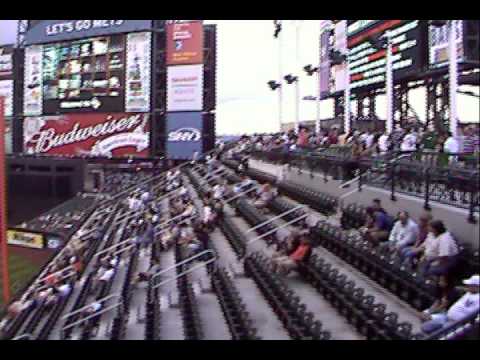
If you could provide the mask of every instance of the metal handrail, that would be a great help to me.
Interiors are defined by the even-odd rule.
[[[182,261],[160,271],[152,276],[151,281],[152,281],[159,276],[171,270],[175,269],[180,266],[192,261],[197,258],[209,253],[216,255],[214,251],[212,250],[206,250],[202,252]],[[215,259],[217,258],[215,255]]]
[[[219,170],[221,171],[212,172],[214,173],[208,175],[204,178],[201,178],[199,182],[202,184],[207,183],[222,176],[230,170],[226,168],[223,168]]]
[[[283,213],[272,218],[247,230],[246,233],[247,234],[273,222],[276,220],[281,218],[291,213],[306,207],[306,205],[300,205]]]
[[[121,300],[116,304],[101,310],[99,312],[89,315],[84,318],[66,326],[61,329],[62,332],[70,328],[77,326],[77,325],[87,321],[92,318],[99,316],[105,313],[122,305],[123,305],[123,300]]]
[[[50,274],[41,279],[37,280],[36,284],[41,283],[47,280],[47,279],[53,275],[61,274],[65,271],[70,269],[74,269],[74,266],[72,265],[70,265],[60,270]]]
[[[76,273],[75,269],[73,272],[70,272],[66,274],[65,275],[58,278],[59,281],[66,279],[76,274]],[[35,290],[38,291],[40,291],[46,289],[47,289],[51,286],[48,285],[44,285]]]
[[[97,303],[102,303],[110,299],[115,298],[121,297],[123,295],[120,293],[115,293],[117,294],[112,294],[98,300],[85,306],[81,308],[66,314],[66,315],[63,316],[62,319],[65,320],[78,313],[79,313],[84,310],[89,308],[92,304]]]
[[[165,280],[156,285],[152,286],[152,289],[155,289],[177,279],[181,278],[183,276],[187,275],[195,270],[199,268],[208,266],[211,263],[217,261],[217,260],[216,256],[215,258],[208,260],[205,262],[201,264],[199,264],[179,274],[178,274],[174,277]]]
[[[164,222],[155,226],[154,228],[155,232],[159,227],[160,230],[164,228],[172,222],[182,217],[183,216],[183,212],[182,214],[177,215],[167,221]],[[198,215],[192,215],[188,217],[187,218],[187,219],[191,219]]]
[[[247,247],[253,243],[264,238],[273,233],[281,229],[291,225],[309,216],[309,214],[303,214],[297,218],[279,226],[255,238],[247,242],[246,245]]]
[[[223,201],[224,204],[227,204],[234,200],[243,196],[249,193],[262,187],[262,185],[258,185],[258,186],[253,187],[250,189],[244,191],[228,199]]]
[[[106,202],[111,201],[128,193],[132,192],[132,189],[134,189],[149,183],[162,177],[165,176],[165,172],[160,174],[152,177],[130,187],[113,196],[112,199],[106,200]],[[168,170],[169,171],[176,171],[190,164],[189,162],[185,162],[185,163],[179,165],[173,168]],[[215,149],[214,149],[204,154],[207,154],[214,151]]]

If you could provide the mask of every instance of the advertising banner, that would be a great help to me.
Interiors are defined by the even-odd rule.
[[[27,117],[24,121],[24,148],[26,153],[31,154],[66,155],[82,156],[83,155],[111,157],[133,156],[146,157],[149,151],[149,114],[128,114],[124,113],[108,114],[94,114],[76,114],[40,117]]]
[[[167,150],[167,157],[171,159],[192,160],[195,152],[201,153],[203,149],[202,143],[203,131],[204,130],[202,112],[180,112],[167,114],[167,122],[166,126],[167,140],[166,146]]]
[[[193,22],[175,23],[167,24],[167,65],[175,65],[198,64],[203,63],[204,35],[203,30],[203,21],[191,21]]]
[[[25,35],[25,45],[50,43],[98,36],[149,30],[152,28],[152,20],[42,20],[32,26]]]
[[[24,86],[24,114],[27,116],[41,115],[43,110],[43,90],[42,63],[43,46],[32,46],[25,49],[25,64],[24,69],[25,73]]]
[[[7,78],[7,79],[11,79],[13,76],[13,49],[9,47],[0,47],[0,80]]]
[[[7,243],[10,245],[16,245],[30,248],[39,249],[44,249],[44,238],[42,234],[26,232],[15,230],[7,230]]]
[[[171,112],[184,111],[203,111],[203,65],[184,65],[180,66],[168,67],[167,82],[167,111]]]
[[[150,102],[151,62],[151,32],[145,32],[143,33],[136,33],[128,34],[127,39],[127,63],[125,87],[126,88],[125,103],[126,112],[150,112]]]
[[[330,51],[330,31],[323,31],[320,36],[320,65],[319,69],[320,73],[320,98],[324,99],[329,96],[330,91],[329,87],[330,81],[330,65],[331,67],[329,55]]]
[[[8,117],[13,116],[13,102],[14,84],[13,80],[0,80],[0,97],[4,97],[4,113],[5,117]]]

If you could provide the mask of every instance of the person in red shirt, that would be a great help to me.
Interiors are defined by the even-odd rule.
[[[287,275],[296,268],[298,264],[308,259],[308,258],[311,253],[311,246],[308,237],[303,236],[300,241],[299,246],[288,256],[283,256],[272,259],[272,263],[274,272],[282,273]]]

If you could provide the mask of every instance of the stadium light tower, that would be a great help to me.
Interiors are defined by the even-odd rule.
[[[283,41],[282,20],[274,20],[274,24],[275,28],[274,33],[274,38],[278,40],[278,78],[280,82],[283,75],[283,56],[282,58],[283,50]],[[278,101],[279,131],[281,131],[283,120],[283,90],[280,85],[278,88]],[[276,89],[271,89],[274,90]]]
[[[295,22],[296,44],[296,48],[295,52],[296,58],[296,71],[300,71],[300,48],[301,34],[301,30],[302,20],[296,20]],[[295,90],[296,97],[295,106],[295,131],[298,135],[300,126],[300,88],[298,78],[297,78]]]
[[[457,103],[458,97],[457,93],[459,88],[458,83],[458,52],[456,43],[457,33],[457,20],[429,20],[430,26],[439,27],[447,26],[448,36],[449,71],[449,97],[450,113],[449,130],[454,136],[458,135],[457,131],[458,127],[458,112]]]

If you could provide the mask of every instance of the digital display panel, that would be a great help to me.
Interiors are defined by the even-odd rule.
[[[27,47],[25,59],[25,98],[24,111],[27,116],[91,112],[103,113],[112,112],[150,112],[151,50],[151,33],[134,33],[127,35],[117,35],[91,38],[60,43]]]
[[[352,90],[366,86],[385,82],[386,72],[386,49],[376,49],[370,42],[369,38],[382,36],[389,32],[392,43],[394,80],[399,81],[409,76],[418,75],[424,66],[425,60],[424,50],[426,45],[426,22],[418,20],[347,20],[347,37],[348,41],[350,82]]]

